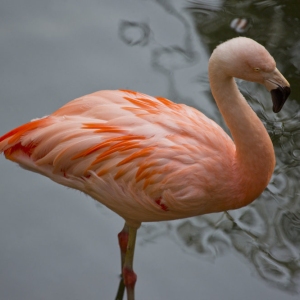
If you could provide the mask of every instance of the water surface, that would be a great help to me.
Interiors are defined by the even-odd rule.
[[[268,188],[253,204],[236,211],[171,222],[144,224],[138,234],[135,263],[138,280],[136,288],[137,299],[298,299],[299,283],[300,228],[299,185],[300,144],[299,101],[300,31],[298,1],[217,1],[109,0],[76,2],[72,1],[14,0],[0,3],[0,69],[0,134],[34,118],[47,115],[73,98],[102,89],[131,89],[154,95],[164,96],[180,103],[185,103],[200,109],[222,126],[223,122],[210,94],[207,76],[207,63],[210,53],[217,44],[230,38],[241,35],[253,38],[264,45],[276,59],[279,68],[292,85],[292,95],[279,115],[272,114],[270,97],[266,91],[256,85],[238,81],[240,88],[267,128],[274,143],[277,159],[277,166]],[[0,187],[1,191],[0,212],[0,298],[12,300],[66,299],[113,299],[117,289],[120,264],[116,237],[123,225],[123,220],[85,195],[58,185],[43,177],[24,170],[0,157]]]

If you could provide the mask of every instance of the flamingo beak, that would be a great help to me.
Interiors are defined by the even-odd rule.
[[[273,112],[275,113],[279,113],[291,92],[290,85],[286,79],[284,77],[279,71],[276,67],[274,72],[268,74],[267,78],[265,78],[265,86],[270,92],[272,97],[273,107]]]
[[[285,87],[279,86],[277,86],[279,87],[270,91],[271,93],[273,105],[273,112],[276,113],[280,112],[291,91],[290,87],[286,86]]]

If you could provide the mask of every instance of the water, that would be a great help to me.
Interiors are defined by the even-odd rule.
[[[300,152],[299,101],[300,31],[298,1],[215,1],[111,0],[75,2],[69,1],[14,0],[1,3],[0,34],[0,75],[1,95],[0,126],[2,134],[24,122],[50,113],[71,99],[97,90],[125,88],[137,90],[148,94],[165,96],[177,102],[186,103],[200,109],[220,124],[224,125],[209,93],[207,74],[207,61],[212,50],[218,43],[234,36],[243,35],[253,38],[265,45],[275,58],[279,68],[292,85],[292,94],[280,114],[274,115],[271,110],[271,102],[267,92],[253,84],[239,82],[240,88],[267,128],[274,143],[277,159],[277,166],[268,188],[252,205],[226,214],[217,214],[171,222],[146,224],[139,230],[134,267],[139,277],[136,288],[137,299],[298,299],[299,286],[300,224],[299,189],[298,185]],[[116,235],[123,226],[122,219],[82,194],[62,187],[40,176],[23,170],[2,158],[0,162],[1,173],[0,178],[1,195],[0,208],[0,298],[12,300],[63,299],[113,299],[117,289],[120,264]]]

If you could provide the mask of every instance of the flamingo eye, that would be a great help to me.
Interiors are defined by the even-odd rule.
[[[260,68],[256,67],[254,69],[255,72],[259,72],[260,70]]]

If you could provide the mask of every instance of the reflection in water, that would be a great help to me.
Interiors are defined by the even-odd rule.
[[[277,165],[270,183],[259,199],[247,207],[227,213],[208,215],[169,223],[151,224],[144,225],[140,231],[144,242],[148,242],[162,235],[169,235],[185,246],[185,250],[206,258],[213,258],[234,249],[245,257],[253,266],[260,277],[278,288],[291,292],[298,292],[300,285],[300,187],[298,183],[300,176],[300,149],[299,100],[300,96],[299,81],[300,57],[300,16],[297,0],[289,1],[287,6],[285,1],[199,1],[190,1],[187,9],[201,38],[205,43],[210,52],[222,41],[240,35],[251,37],[267,47],[277,61],[279,69],[285,74],[292,87],[292,98],[286,104],[281,114],[275,116],[268,107],[258,99],[268,99],[269,95],[255,85],[251,85],[238,81],[241,90],[266,127],[273,141],[277,160]],[[188,17],[173,6],[171,1],[156,0],[155,2],[184,27],[183,43],[166,47],[155,41],[155,34],[147,24],[123,21],[120,26],[120,39],[130,46],[145,45],[152,49],[152,66],[167,78],[169,83],[169,97],[176,101],[185,101],[176,87],[175,74],[179,69],[192,67],[200,57],[193,48],[192,37],[193,32]],[[221,125],[223,120],[215,120]],[[150,31],[153,38],[150,43]]]
[[[195,251],[201,254],[206,256],[206,258],[210,258],[219,254],[221,254],[232,244],[230,239],[222,227],[216,228],[209,218],[207,220],[201,220],[201,224],[195,224],[189,220],[184,221],[179,225],[177,229],[177,233],[187,247],[191,247]],[[223,226],[226,224],[222,224]]]
[[[298,247],[300,244],[300,213],[299,211],[296,213],[291,212],[285,213],[284,213],[281,220],[283,233],[287,240]]]
[[[124,21],[122,21],[119,27],[119,35],[123,42],[127,44],[132,46],[137,45],[144,46],[148,44],[150,33],[151,32],[149,26],[145,23],[140,22],[140,23],[136,22]]]
[[[249,20],[248,20],[244,18],[236,18],[231,21],[230,27],[236,31],[238,33],[244,33],[250,28],[250,24]]]
[[[253,262],[257,269],[257,270],[262,277],[270,282],[272,282],[276,283],[284,288],[289,288],[291,289],[292,278],[292,274],[289,269],[285,267],[282,263],[278,263],[275,259],[270,258],[268,254],[257,251],[253,256]]]
[[[125,20],[120,23],[119,30],[119,36],[123,42],[130,46],[134,46],[139,45],[143,46],[149,43],[149,48],[151,48],[151,59],[153,68],[157,71],[161,73],[167,78],[169,86],[169,97],[174,101],[184,101],[184,96],[182,96],[176,86],[175,71],[193,66],[199,57],[194,49],[191,37],[191,26],[184,15],[183,15],[173,6],[172,1],[156,0],[155,2],[167,12],[171,16],[177,20],[183,27],[184,31],[183,42],[179,44],[165,46],[155,40],[155,35],[147,24]],[[150,32],[153,35],[150,44],[149,41]]]

